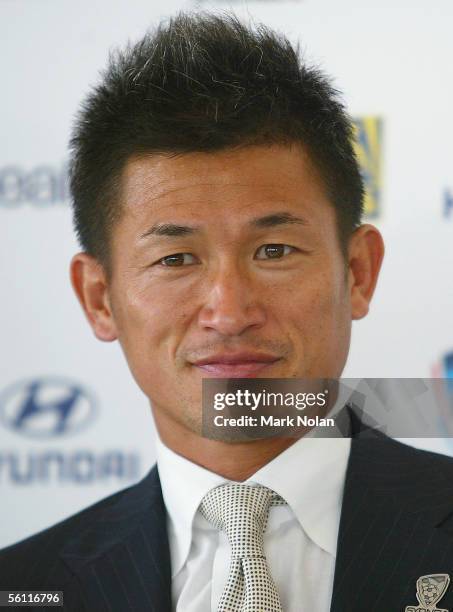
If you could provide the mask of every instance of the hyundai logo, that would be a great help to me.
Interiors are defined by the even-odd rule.
[[[91,423],[95,415],[95,404],[92,394],[76,382],[60,377],[44,377],[15,383],[6,388],[0,395],[0,420],[8,429],[32,438],[45,438],[58,437],[73,434],[81,430]]]

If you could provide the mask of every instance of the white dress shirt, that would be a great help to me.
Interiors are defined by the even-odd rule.
[[[298,612],[312,610],[319,612],[329,612],[332,592],[339,521],[346,469],[350,451],[351,438],[316,438],[308,437],[299,440],[259,470],[245,482],[249,484],[260,484],[277,492],[288,504],[281,506],[271,506],[267,528],[264,537],[264,546],[270,572],[277,587],[284,612]],[[191,462],[170,450],[158,438],[157,443],[157,462],[166,509],[172,571],[172,593],[173,609],[178,612],[214,612],[227,581],[230,561],[230,548],[226,535],[213,527],[198,511],[198,507],[205,494],[212,488],[230,481]]]

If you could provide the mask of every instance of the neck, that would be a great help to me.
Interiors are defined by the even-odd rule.
[[[203,467],[227,479],[239,482],[246,480],[274,458],[297,441],[297,437],[276,437],[244,442],[227,442],[205,438],[199,434],[191,431],[181,424],[171,421],[161,414],[155,412],[154,416],[159,435],[163,443],[172,450],[190,461]]]

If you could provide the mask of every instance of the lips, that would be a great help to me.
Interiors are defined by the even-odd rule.
[[[239,353],[226,353],[216,354],[193,362],[193,365],[201,370],[205,376],[223,378],[247,378],[261,376],[266,376],[266,370],[281,358],[272,355],[253,352],[241,352]]]

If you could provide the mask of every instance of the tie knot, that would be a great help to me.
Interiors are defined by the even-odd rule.
[[[263,543],[263,534],[265,530],[270,506],[284,504],[284,500],[273,491],[263,486],[254,486],[243,484],[230,483],[216,487],[207,493],[200,504],[200,512],[207,520],[217,528],[225,532],[229,540],[232,550],[232,556],[236,558],[244,558],[258,556],[264,556]]]

